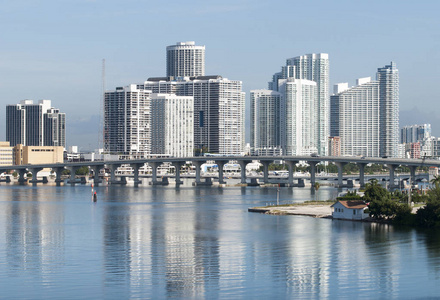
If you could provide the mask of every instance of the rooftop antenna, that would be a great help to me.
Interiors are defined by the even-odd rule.
[[[103,148],[104,132],[103,116],[104,112],[105,84],[105,59],[102,59],[102,77],[101,96],[100,106],[99,119],[99,133],[98,144],[98,148]]]

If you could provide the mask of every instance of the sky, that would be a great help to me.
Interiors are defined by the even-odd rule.
[[[356,78],[375,76],[377,69],[393,61],[397,64],[400,76],[400,125],[431,123],[434,136],[440,136],[440,108],[437,87],[440,81],[440,20],[440,1],[434,0],[409,1],[405,0],[358,1],[348,0],[320,1],[316,0],[300,1],[225,0],[221,1],[74,0],[0,0],[0,118],[6,120],[5,106],[9,104],[16,104],[25,99],[51,99],[52,106],[67,114],[67,146],[77,145],[83,151],[96,149],[102,142],[102,98],[103,82],[106,90],[144,81],[149,77],[166,76],[166,47],[180,41],[193,41],[206,47],[206,75],[220,75],[230,80],[242,80],[248,108],[250,90],[267,88],[267,83],[289,58],[310,53],[329,53],[331,92],[333,84],[347,82],[354,87]],[[0,140],[6,140],[5,120],[0,125]]]

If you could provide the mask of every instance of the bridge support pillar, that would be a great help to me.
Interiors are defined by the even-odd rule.
[[[179,184],[183,184],[184,183],[180,180],[181,166],[185,164],[185,162],[183,161],[177,161],[172,163],[175,168],[175,182],[177,187],[181,185]]]
[[[101,181],[99,178],[99,174],[100,172],[101,166],[97,165],[91,167],[93,171],[93,182],[94,186],[98,186]]]
[[[338,171],[338,187],[343,187],[343,167],[347,164],[344,162],[335,162],[336,167],[337,165]]]
[[[215,162],[218,166],[219,185],[220,184],[225,184],[223,172],[224,165],[227,163],[224,161],[215,161]]]
[[[63,181],[61,178],[62,174],[62,172],[66,169],[63,167],[56,167],[58,168],[54,168],[53,171],[54,171],[56,175],[56,179],[55,180],[56,186],[60,186]]]
[[[38,182],[37,176],[38,172],[39,172],[44,168],[30,168],[29,171],[30,171],[32,175],[32,180],[31,178],[30,183],[32,183],[33,186],[36,186]]]
[[[80,168],[76,166],[68,166],[70,167],[66,167],[70,170],[70,185],[73,186],[75,185],[76,181],[76,171]]]
[[[360,187],[363,188],[365,187],[365,178],[364,176],[366,163],[357,163],[357,164],[359,168],[359,173]]]
[[[201,184],[201,170],[200,168],[202,164],[203,163],[198,161],[194,161],[192,162],[195,167],[196,175],[195,182],[192,184],[196,186]]]
[[[270,161],[260,161],[260,162],[263,166],[263,180],[265,184],[268,184],[269,182],[269,168],[268,170],[270,163]]]
[[[134,187],[138,187],[140,183],[142,183],[143,182],[139,180],[139,168],[140,168],[145,164],[139,163],[135,163],[130,165],[133,169],[133,173],[134,179],[133,178],[134,183]]]
[[[19,177],[18,181],[20,185],[24,185],[26,183],[26,179],[27,171],[26,169],[19,169],[18,171],[17,169],[19,176]]]
[[[239,160],[238,162],[240,166],[241,170],[241,184],[246,184],[246,168],[247,164],[251,162],[252,161],[245,160],[247,161],[243,160]]]
[[[157,179],[157,168],[163,163],[161,162],[149,162],[148,164],[151,166],[152,170],[152,179],[150,183],[148,184],[153,185],[163,185],[168,178],[166,176],[165,179],[163,181],[159,182]]]
[[[125,185],[126,183],[125,177],[121,177],[121,180],[116,180],[116,170],[122,165],[120,164],[111,164],[110,167],[110,179],[109,184],[111,185],[120,184]]]
[[[293,180],[293,174],[295,165],[299,162],[297,161],[285,161],[286,165],[287,163],[289,175],[288,176],[288,185],[292,187],[294,185]]]
[[[390,174],[389,172],[389,190],[391,190],[395,188],[396,187],[394,183],[395,177],[394,175],[397,165],[387,164],[386,166],[389,170]]]
[[[317,162],[315,161],[310,161],[306,162],[310,165],[310,176],[311,188],[314,189],[314,187],[316,180],[316,168]]]
[[[410,170],[410,189],[411,189],[415,187],[416,179],[416,171],[417,167],[415,166],[409,166]]]

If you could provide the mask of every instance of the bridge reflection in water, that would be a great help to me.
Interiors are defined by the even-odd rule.
[[[317,180],[316,171],[317,164],[324,162],[334,163],[338,169],[337,177],[327,177],[327,180],[332,179],[338,183],[334,184],[339,187],[350,187],[351,183],[358,178],[360,187],[365,186],[365,167],[369,164],[379,164],[385,166],[389,171],[389,175],[373,175],[372,177],[381,179],[388,178],[390,189],[401,187],[401,181],[408,181],[411,186],[415,185],[417,181],[424,180],[429,181],[429,174],[420,174],[416,176],[416,168],[421,167],[440,167],[440,161],[429,159],[406,159],[384,158],[352,157],[312,156],[221,156],[201,156],[197,157],[182,157],[154,158],[130,160],[70,162],[51,164],[0,166],[0,172],[14,170],[19,173],[19,183],[26,183],[26,173],[30,172],[33,176],[29,183],[36,184],[43,181],[37,179],[37,173],[44,169],[51,169],[56,175],[55,181],[58,186],[64,181],[61,176],[65,169],[70,170],[70,177],[68,181],[72,186],[79,182],[74,173],[81,167],[88,166],[93,172],[93,180],[95,187],[101,183],[100,173],[101,169],[109,169],[110,177],[107,184],[127,184],[126,176],[117,176],[116,170],[124,165],[131,167],[134,186],[141,184],[139,170],[147,165],[151,168],[151,185],[167,184],[169,177],[174,177],[176,185],[182,184],[181,177],[181,167],[187,164],[192,164],[195,168],[195,180],[193,185],[212,185],[212,178],[220,184],[225,184],[224,175],[224,165],[230,162],[236,162],[240,167],[240,181],[241,185],[247,185],[250,178],[252,183],[256,183],[256,178],[265,183],[282,183],[287,186],[305,186],[304,179],[309,180],[312,188]],[[269,178],[269,165],[275,161],[280,161],[288,167],[287,177],[282,181],[278,178]],[[218,167],[218,176],[201,176],[201,165],[213,160]],[[246,166],[253,161],[259,161],[263,166],[263,176],[253,176],[246,173]],[[294,167],[300,162],[306,162],[310,167],[310,174],[306,177],[294,177]],[[356,163],[359,168],[359,176],[353,177],[343,177],[343,166],[349,163]],[[174,175],[158,176],[157,169],[164,163],[171,164],[175,170]],[[410,172],[406,177],[399,179],[399,183],[395,184],[395,169],[401,165],[409,168]],[[325,177],[320,177],[320,180],[325,180]]]

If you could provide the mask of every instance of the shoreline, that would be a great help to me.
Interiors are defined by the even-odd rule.
[[[300,205],[282,206],[276,206],[260,207],[248,208],[248,212],[252,212],[268,214],[275,215],[296,215],[309,216],[317,218],[328,218],[332,219],[332,213],[331,204],[298,204]]]
[[[332,213],[331,204],[306,204],[300,203],[287,206],[274,206],[258,207],[248,208],[248,212],[260,213],[264,214],[277,215],[288,215],[307,216],[317,218],[331,219],[338,220],[346,221],[365,222],[370,223],[391,224],[390,220],[382,220],[374,219],[370,217],[361,220],[351,219],[345,219],[333,218]]]

